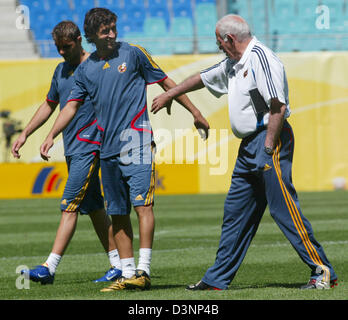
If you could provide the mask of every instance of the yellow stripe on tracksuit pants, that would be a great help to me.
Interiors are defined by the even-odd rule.
[[[273,155],[267,155],[263,149],[267,130],[264,128],[242,140],[232,177],[230,189],[225,200],[223,223],[219,247],[214,265],[209,268],[202,279],[207,284],[220,289],[226,289],[234,277],[240,266],[255,234],[266,207],[268,205],[271,214],[277,224],[299,255],[303,262],[309,266],[311,271],[311,277],[316,277],[315,272],[318,266],[324,266],[328,270],[332,280],[337,277],[321,246],[314,237],[311,225],[303,215],[301,211],[296,191],[292,182],[292,162],[294,147],[294,138],[290,124],[285,120],[279,142]]]

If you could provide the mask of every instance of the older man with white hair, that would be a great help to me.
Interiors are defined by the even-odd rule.
[[[169,107],[173,99],[181,94],[206,87],[216,98],[228,93],[229,116],[232,130],[235,136],[241,139],[238,155],[232,177],[231,185],[225,201],[223,222],[219,247],[214,265],[207,270],[203,278],[198,283],[188,286],[189,290],[225,290],[235,276],[255,234],[267,205],[273,218],[302,260],[311,270],[310,281],[301,289],[316,289],[329,288],[337,285],[337,276],[322,247],[316,240],[310,223],[302,213],[296,191],[292,182],[292,163],[294,148],[294,136],[288,120],[291,112],[289,104],[287,79],[283,64],[273,52],[251,35],[250,29],[246,21],[238,15],[227,15],[217,22],[215,31],[217,44],[225,53],[227,58],[214,66],[190,77],[175,87],[154,99],[151,111],[155,113],[164,107]]]

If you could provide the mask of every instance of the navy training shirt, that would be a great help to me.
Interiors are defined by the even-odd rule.
[[[100,158],[107,158],[144,145],[152,141],[153,136],[148,114],[146,88],[148,84],[157,83],[162,81],[168,77],[153,60],[144,48],[124,42],[118,42],[113,54],[105,59],[100,59],[96,52],[92,53],[75,71],[75,84],[70,95],[69,100],[84,102],[87,96],[91,97],[98,121],[98,127],[102,132],[102,141],[100,153]],[[84,110],[84,104],[79,108]]]
[[[63,132],[63,140],[65,153],[65,157],[76,154],[87,153],[100,150],[100,134],[97,128],[96,118],[93,106],[89,97],[86,97],[83,108],[80,108],[75,116]],[[61,62],[56,68],[51,82],[51,86],[47,96],[47,101],[60,104],[60,111],[64,108],[68,100],[72,88],[74,84],[74,73],[77,66],[73,66],[66,62]]]

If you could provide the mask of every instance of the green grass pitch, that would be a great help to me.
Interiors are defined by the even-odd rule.
[[[45,286],[31,282],[29,289],[20,289],[15,285],[19,275],[16,271],[17,267],[23,265],[30,267],[43,263],[50,252],[60,218],[59,199],[7,200],[0,200],[0,300],[7,300],[251,300],[348,300],[348,193],[343,191],[315,193],[299,193],[303,213],[311,221],[316,239],[322,244],[339,277],[339,286],[332,290],[318,290],[302,291],[297,288],[308,281],[310,270],[301,260],[274,222],[267,209],[262,220],[258,231],[242,265],[227,291],[191,292],[185,290],[185,285],[198,281],[203,275],[206,269],[213,264],[219,240],[225,195],[205,195],[157,196],[155,205],[156,227],[151,274],[152,288],[148,291],[128,291],[105,293],[99,292],[106,284],[94,284],[93,280],[103,275],[109,267],[108,260],[87,216],[80,216],[75,234],[57,270],[54,284]],[[134,239],[135,257],[138,258],[138,226],[134,210],[132,216]]]

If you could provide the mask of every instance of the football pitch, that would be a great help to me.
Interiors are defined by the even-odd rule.
[[[59,199],[7,200],[0,200],[0,300],[7,300],[252,300],[348,300],[348,194],[345,190],[336,192],[299,193],[300,201],[304,215],[309,219],[313,227],[315,237],[323,246],[338,275],[339,286],[332,290],[314,290],[302,291],[297,288],[309,281],[310,269],[302,262],[266,210],[260,226],[242,265],[228,290],[195,292],[185,291],[185,286],[200,280],[207,268],[213,264],[219,241],[225,195],[203,195],[157,196],[155,205],[156,227],[151,274],[152,288],[148,291],[124,291],[103,293],[99,290],[107,285],[103,283],[93,284],[93,280],[102,276],[109,267],[108,260],[96,235],[89,218],[85,216],[79,216],[76,232],[57,270],[54,284],[45,286],[30,281],[29,288],[21,288],[18,271],[20,266],[32,267],[44,262],[50,252],[60,218]],[[135,212],[132,211],[135,257],[138,258],[138,225]]]

